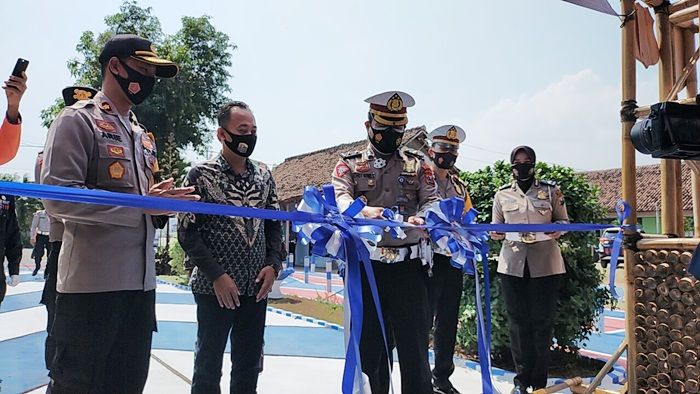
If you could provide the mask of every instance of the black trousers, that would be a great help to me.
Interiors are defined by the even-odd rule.
[[[230,384],[230,394],[255,394],[258,378],[261,368],[261,354],[263,345],[267,300],[256,301],[254,296],[240,296],[241,307],[231,310],[219,306],[216,296],[195,293],[194,297],[197,305],[197,318],[198,326],[193,378],[191,392],[205,394],[217,394],[221,392],[220,387],[223,359],[226,345],[230,337],[232,366]]]
[[[461,270],[454,267],[450,264],[450,257],[435,253],[433,258],[434,264],[432,270],[432,276],[429,280],[429,295],[431,310],[431,323],[434,327],[433,342],[435,357],[435,366],[433,370],[433,375],[437,383],[446,382],[452,374],[455,368],[453,360],[456,338],[459,308],[461,300],[463,287],[463,274]]]
[[[5,297],[7,288],[5,271],[4,270],[4,262],[0,262],[0,306]]]
[[[50,243],[50,247],[46,267],[44,273],[45,278],[45,283],[40,302],[46,306],[47,312],[47,337],[45,343],[45,360],[46,368],[50,370],[50,366],[55,354],[55,341],[51,333],[51,329],[54,321],[56,292],[58,258],[62,243],[61,241],[55,241]]]
[[[395,344],[397,350],[401,372],[401,385],[403,393],[433,393],[428,358],[429,328],[429,312],[427,288],[427,274],[419,258],[393,264],[387,264],[376,261],[372,261],[385,326],[387,330],[387,339],[391,353]],[[378,318],[366,274],[362,271],[363,323],[359,348],[363,372],[368,376],[373,394],[384,394],[389,392],[389,374],[388,359],[385,350]]]
[[[36,242],[34,246],[32,254],[34,257],[36,267],[34,272],[37,272],[41,267],[41,261],[43,257],[46,249],[46,254],[48,255],[50,254],[49,237],[48,235],[40,234],[36,234]]]
[[[524,387],[542,388],[546,387],[549,362],[549,352],[552,342],[552,326],[558,300],[558,292],[563,275],[557,275],[535,278],[531,278],[526,266],[524,278],[499,274],[508,322],[511,351],[516,371],[514,382],[518,383]]]
[[[152,339],[152,332],[156,329],[155,310],[155,290],[150,291],[122,291],[99,293],[58,293],[56,297],[55,316],[51,333],[55,340],[56,348],[49,375],[51,379],[48,390],[53,394],[64,393],[68,394],[97,393],[139,393],[143,391],[148,374]]]

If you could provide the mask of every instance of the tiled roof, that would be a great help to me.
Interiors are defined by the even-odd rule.
[[[654,212],[660,208],[661,197],[660,190],[660,165],[645,165],[637,167],[636,172],[637,198],[637,212]],[[614,205],[621,197],[621,169],[612,169],[592,171],[580,173],[588,179],[588,181],[598,187],[599,191],[599,199],[608,211],[614,211]],[[683,211],[692,210],[692,190],[691,181],[693,173],[687,165],[682,164],[682,179]]]

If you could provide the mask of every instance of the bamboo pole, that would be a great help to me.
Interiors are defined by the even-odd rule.
[[[694,250],[700,242],[700,238],[669,238],[667,239],[642,239],[637,242],[637,248],[641,250],[671,249],[680,249],[690,251]]]
[[[685,58],[684,36],[681,28],[674,26],[672,29],[672,48],[674,76],[673,75],[674,84],[670,91],[667,95],[667,99],[677,100],[679,91],[683,89],[688,78],[695,69],[695,63],[698,59],[695,56],[691,59]],[[680,237],[684,237],[684,222],[683,201],[682,185],[681,160],[673,160],[673,164],[676,187],[676,208],[675,212],[676,216],[676,228],[674,232]]]
[[[546,388],[533,391],[533,394],[548,394],[557,393],[563,390],[568,389],[574,386],[580,386],[584,380],[580,377],[576,377],[574,378],[566,379],[565,381]]]
[[[634,282],[635,277],[633,271],[635,265],[631,251],[624,249],[624,264],[626,285],[625,289],[626,305],[625,338],[628,349],[627,375],[629,383],[629,392],[637,393],[637,385],[635,369],[637,350],[636,339],[634,334],[636,327],[634,308],[635,303]],[[630,131],[635,122],[634,117],[627,117],[623,115],[621,120],[622,174],[622,197],[631,206],[631,213],[627,223],[636,223],[637,202],[636,197],[636,166],[635,151],[630,139]],[[636,103],[636,66],[634,54],[635,37],[634,24],[628,21],[621,30],[621,64],[622,98],[623,106],[627,103]],[[625,15],[630,15],[634,10],[634,0],[620,0],[621,6],[621,12]]]
[[[605,377],[610,369],[612,368],[626,350],[628,351],[628,368],[631,361],[630,359],[629,352],[630,350],[626,339],[622,341],[615,353],[613,353],[603,367],[598,373],[593,380],[588,386],[584,392],[586,394],[590,394],[595,392],[597,388]],[[629,318],[626,320],[635,320]]]
[[[650,106],[641,106],[637,108],[636,108],[634,112],[636,117],[641,118],[647,117],[649,115],[650,111]],[[681,104],[696,104],[696,98],[692,97],[694,98],[689,98],[677,100],[671,100],[669,101],[674,101]]]
[[[659,94],[660,100],[666,100],[669,92],[673,84],[673,63],[671,41],[671,26],[669,22],[669,16],[666,9],[659,7],[656,11],[657,33],[660,49],[659,76]],[[661,175],[661,199],[662,233],[676,233],[677,229],[677,217],[676,213],[677,191],[677,186],[673,161],[668,159],[661,159],[660,167]]]
[[[678,56],[676,56],[676,48],[674,43],[674,77],[675,83],[666,97],[665,101],[675,101],[679,92],[686,86],[687,80],[696,70],[696,64],[700,56],[700,50],[694,52],[687,58],[684,53],[684,49],[681,44],[678,49]],[[678,36],[679,42],[683,42],[683,29],[674,26],[674,42],[676,42],[676,30]]]
[[[694,6],[698,4],[698,0],[679,0],[681,1],[677,1],[669,6],[669,11],[672,15],[673,14],[686,8]]]
[[[669,20],[672,24],[676,25],[683,22],[691,21],[698,17],[698,11],[699,9],[697,3],[696,5],[689,7],[683,9],[675,12],[672,12],[669,18]]]
[[[692,188],[692,198],[694,227],[693,230],[695,237],[700,237],[700,173],[696,173],[699,171],[694,171],[694,176],[691,176]],[[697,96],[698,92],[698,79],[697,68],[689,75],[687,83],[686,90],[688,98]],[[695,35],[693,31],[684,30],[684,51],[687,58],[690,53],[695,52]]]

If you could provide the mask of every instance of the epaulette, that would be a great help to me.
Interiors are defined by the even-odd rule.
[[[350,152],[342,153],[341,156],[344,159],[350,159],[362,156],[362,152],[360,151],[352,151],[354,152]]]
[[[555,187],[557,186],[556,182],[548,180],[539,180],[540,184],[547,186]]]
[[[467,186],[467,182],[461,179],[458,174],[454,174],[450,176],[453,178],[452,179],[456,182],[457,182],[466,187]]]
[[[507,184],[503,186],[498,189],[500,192],[500,190],[504,190],[512,187],[512,183],[508,184]]]
[[[411,156],[415,158],[422,159],[424,158],[424,154],[421,152],[413,149],[407,148],[402,149],[402,150],[407,156]]]
[[[77,109],[83,108],[90,105],[95,105],[95,102],[91,99],[87,99],[89,100],[80,100],[76,102],[70,106],[68,106],[68,108]]]

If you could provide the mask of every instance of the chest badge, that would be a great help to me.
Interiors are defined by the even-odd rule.
[[[376,158],[373,163],[374,168],[379,169],[384,168],[386,165],[386,160],[382,158]]]
[[[356,163],[355,167],[355,171],[359,173],[366,173],[370,171],[370,167],[368,161],[360,161]]]
[[[95,122],[98,128],[99,128],[104,131],[111,133],[115,133],[117,130],[116,124],[113,122],[103,120],[99,119],[96,119]]]
[[[113,179],[119,180],[123,178],[125,174],[125,167],[119,162],[115,161],[109,165],[108,169],[110,177]]]
[[[107,146],[108,154],[111,157],[125,158],[124,148],[121,146],[114,145],[108,144]]]
[[[417,172],[416,163],[416,162],[412,160],[407,160],[409,161],[404,161],[403,170],[404,174],[405,173],[413,174]]]
[[[539,190],[537,194],[537,199],[542,200],[546,200],[547,198],[547,193],[543,190]]]

